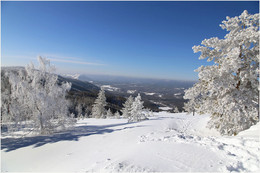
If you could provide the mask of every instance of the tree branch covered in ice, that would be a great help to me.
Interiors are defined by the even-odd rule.
[[[224,38],[225,39],[213,38],[202,40],[202,45],[192,47],[195,53],[201,52],[199,59],[207,59],[207,61],[212,61],[215,63],[210,66],[202,66],[196,70],[198,72],[199,80],[194,86],[186,91],[184,98],[190,100],[187,105],[194,106],[192,109],[199,113],[209,113],[211,118],[208,124],[210,128],[215,128],[220,131],[221,134],[234,135],[243,130],[247,129],[259,121],[259,87],[259,14],[250,15],[246,10],[240,16],[232,18],[228,17],[221,23],[220,27],[228,32]]]

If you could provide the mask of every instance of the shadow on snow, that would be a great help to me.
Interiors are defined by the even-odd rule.
[[[83,137],[93,135],[98,135],[107,133],[111,133],[117,131],[123,130],[131,128],[141,127],[143,126],[137,126],[125,127],[118,129],[110,129],[108,128],[119,126],[134,124],[135,123],[121,123],[119,124],[108,125],[100,126],[93,126],[89,125],[74,127],[73,129],[61,132],[58,132],[50,135],[42,136],[25,137],[21,138],[7,138],[1,139],[1,150],[5,150],[5,152],[7,152],[21,148],[29,146],[34,145],[34,148],[42,146],[49,143],[54,143],[62,141],[78,141],[80,137]]]

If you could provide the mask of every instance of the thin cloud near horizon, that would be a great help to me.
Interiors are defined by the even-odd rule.
[[[91,65],[95,65],[102,66],[106,64],[93,63],[91,62],[78,61],[72,60],[61,59],[51,58],[47,58],[50,60],[56,62],[72,63],[76,64]]]
[[[52,62],[58,62],[69,63],[85,65],[88,65],[103,66],[107,64],[96,63],[94,62],[90,62],[82,61],[81,58],[70,57],[53,55],[36,55],[38,56],[3,56],[2,59],[7,58],[15,58],[30,59],[37,60],[37,57],[39,56],[44,57],[48,59]]]

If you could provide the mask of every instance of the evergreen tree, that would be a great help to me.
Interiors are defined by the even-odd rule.
[[[208,61],[213,61],[214,64],[210,66],[202,66],[197,70],[199,73],[199,81],[191,88],[186,91],[184,98],[189,99],[193,102],[192,105],[196,102],[195,111],[201,113],[207,113],[211,115],[211,118],[208,124],[210,128],[216,128],[221,134],[234,135],[243,130],[247,129],[259,121],[259,54],[259,14],[250,15],[246,10],[239,16],[231,18],[227,17],[220,26],[228,32],[223,40],[215,37],[210,39],[206,39],[202,41],[202,46],[194,46],[193,48],[194,52],[201,52],[200,60],[207,58]]]
[[[141,97],[139,93],[138,95],[135,99],[132,105],[130,113],[131,113],[128,119],[128,122],[136,122],[141,121],[147,119],[144,113],[143,112],[143,100],[142,102]]]
[[[92,117],[97,118],[105,118],[106,116],[106,112],[105,107],[107,104],[105,94],[104,88],[102,86],[101,89],[99,93],[98,92],[98,96],[94,103],[93,107],[92,108]]]
[[[117,110],[114,116],[116,117],[114,118],[120,119],[120,114]]]
[[[77,116],[79,120],[80,118],[83,119],[83,114],[82,107],[83,109],[82,104],[79,104],[76,106]]]
[[[124,106],[122,110],[123,114],[122,116],[125,118],[126,118],[130,117],[131,113],[131,109],[133,102],[133,98],[131,94],[123,105]]]
[[[109,118],[113,117],[113,113],[112,113],[110,108],[109,108],[106,113],[106,117]]]

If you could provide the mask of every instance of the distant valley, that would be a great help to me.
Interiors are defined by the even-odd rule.
[[[166,108],[170,112],[174,112],[174,108],[177,107],[180,112],[183,111],[183,107],[185,100],[183,99],[184,91],[192,86],[196,82],[188,81],[166,80],[153,79],[135,78],[115,76],[95,75],[77,75],[59,75],[58,81],[61,82],[65,81],[72,83],[71,89],[66,97],[70,100],[70,104],[69,111],[77,116],[81,112],[83,115],[88,116],[91,114],[93,104],[101,87],[105,88],[106,94],[107,103],[106,109],[110,108],[113,113],[117,111],[121,112],[123,105],[128,97],[131,95],[136,97],[139,92],[144,102],[144,107],[149,110],[157,112]],[[24,67],[1,67],[1,79],[2,85],[1,89],[3,93],[10,87],[6,73],[15,73],[17,74],[19,70],[24,70]]]
[[[173,109],[168,111],[172,111],[176,107],[181,111],[183,110],[183,106],[185,101],[183,98],[185,90],[193,86],[196,81],[189,81],[169,80],[157,79],[137,78],[116,76],[102,75],[80,75],[77,74],[73,75],[65,75],[68,77],[72,78],[91,83],[99,87],[103,87],[109,93],[117,97],[122,97],[126,98],[131,95],[136,97],[138,93],[140,93],[144,102],[144,106],[154,111],[159,111],[159,107],[168,107]]]

